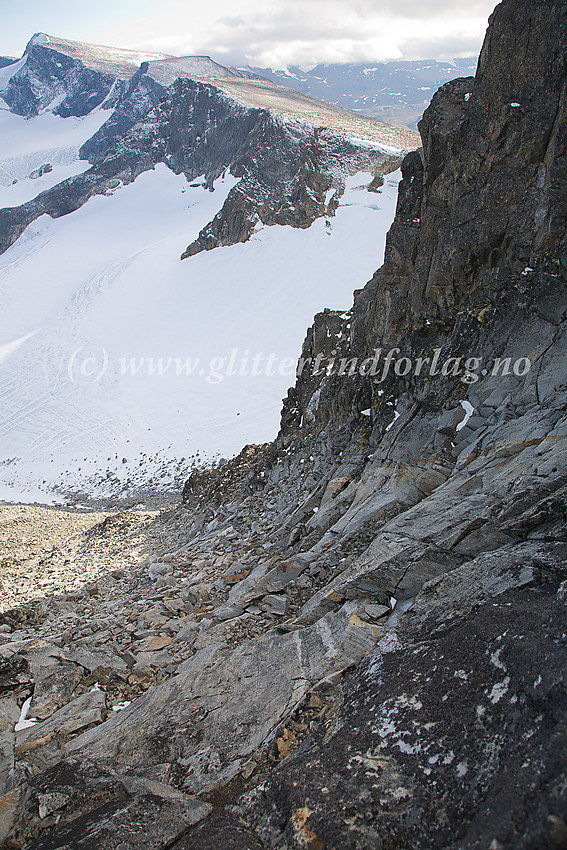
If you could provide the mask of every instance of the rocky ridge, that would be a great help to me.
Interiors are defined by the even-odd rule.
[[[224,68],[206,57],[182,57],[148,56],[67,42],[39,34],[33,37],[1,96],[12,111],[31,118],[46,108],[63,117],[83,116],[95,109],[112,111],[105,123],[82,147],[79,155],[93,165],[86,172],[64,181],[21,206],[0,210],[0,252],[4,251],[43,213],[55,218],[74,212],[93,196],[113,192],[162,161],[176,173],[183,173],[190,182],[202,177],[204,186],[212,191],[215,179],[227,171],[240,179],[217,214],[182,256],[249,239],[256,226],[280,224],[306,228],[321,215],[332,216],[344,189],[344,178],[362,170],[378,177],[399,167],[403,153],[419,145],[414,132],[369,120],[260,79],[250,72]],[[143,60],[136,71],[136,59]]]
[[[298,848],[434,847],[471,848],[565,847],[567,840],[565,756],[567,598],[565,440],[567,433],[565,192],[567,15],[558,0],[504,0],[492,17],[476,78],[454,81],[438,92],[420,126],[424,151],[406,157],[396,219],[389,235],[385,265],[359,293],[350,313],[321,313],[306,337],[298,379],[284,406],[280,436],[271,446],[248,446],[239,457],[214,470],[194,472],[185,487],[182,506],[155,517],[113,516],[53,555],[79,579],[65,599],[62,580],[51,596],[11,607],[3,616],[4,781],[7,846],[55,847]],[[14,733],[15,718],[34,686],[31,716],[46,696],[59,702],[28,728]],[[79,581],[83,564],[108,557],[106,577],[93,594]],[[411,360],[411,369],[384,366],[389,349]],[[34,653],[43,672],[55,667],[48,686],[34,685]],[[73,691],[62,692],[60,665],[70,665],[65,682],[77,682]],[[118,556],[124,575],[111,575]]]

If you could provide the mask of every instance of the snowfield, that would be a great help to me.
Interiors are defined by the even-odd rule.
[[[281,401],[294,381],[295,365],[312,316],[323,308],[342,309],[351,307],[353,290],[362,286],[382,263],[386,232],[393,218],[400,174],[388,175],[381,193],[366,192],[371,176],[359,174],[349,180],[337,214],[304,230],[276,226],[260,228],[248,243],[222,248],[180,261],[180,254],[221,206],[236,180],[229,174],[217,181],[213,193],[160,165],[109,196],[95,196],[74,214],[55,220],[43,215],[0,258],[0,499],[51,501],[54,487],[95,496],[134,492],[138,485],[169,485],[193,464],[238,453],[245,444],[272,440],[278,431]],[[83,119],[60,119],[47,114],[23,123],[38,127],[37,137],[20,155],[44,157],[37,138],[48,139],[51,149],[70,151],[103,117],[100,112]],[[18,117],[0,112],[4,167],[17,155]]]
[[[9,112],[4,101],[0,100],[0,208],[19,206],[66,179],[90,168],[88,161],[79,160],[78,150],[102,125],[110,116],[110,110],[96,109],[84,118],[61,118],[50,112],[46,112],[30,120]],[[47,163],[53,169],[40,177],[29,177]]]

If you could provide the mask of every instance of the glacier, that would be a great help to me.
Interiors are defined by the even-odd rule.
[[[159,164],[131,184],[92,198],[73,215],[54,220],[43,214],[0,258],[0,393],[0,499],[50,501],[79,493],[87,497],[133,495],[144,485],[168,488],[194,465],[235,454],[246,443],[267,441],[277,434],[282,397],[294,380],[294,365],[311,315],[323,308],[342,309],[350,305],[353,288],[382,262],[386,234],[394,214],[399,173],[388,175],[380,192],[367,192],[372,174],[358,174],[349,179],[334,218],[318,220],[305,231],[287,226],[259,227],[248,242],[203,253],[182,262],[178,259],[184,247],[217,212],[237,179],[228,174],[218,179],[212,192]],[[39,138],[52,124],[66,144],[82,129],[89,132],[102,116],[64,119],[45,114],[27,121],[12,115],[12,153],[17,145],[17,122],[21,122],[23,151],[28,130]],[[198,369],[187,375],[186,360],[199,361]],[[59,127],[70,124],[66,137]]]

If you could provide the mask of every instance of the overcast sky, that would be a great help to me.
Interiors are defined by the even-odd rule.
[[[0,31],[0,55],[19,56],[33,33],[39,31],[62,37],[103,44],[177,54],[207,54],[226,64],[247,64],[280,68],[292,64],[311,66],[319,62],[381,61],[390,59],[447,58],[476,54],[480,48],[489,16],[495,5],[495,0],[266,0],[262,2],[255,0],[160,0],[101,0],[87,4],[66,0],[26,0],[25,4],[2,0],[2,25]]]

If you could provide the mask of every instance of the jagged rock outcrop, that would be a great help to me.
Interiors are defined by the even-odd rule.
[[[204,80],[233,79],[256,79],[255,75],[251,73],[223,67],[206,57],[172,57],[167,59],[148,61],[143,62],[128,84],[111,116],[97,132],[81,148],[80,155],[94,164],[102,160],[113,144],[159,103],[167,88],[179,78]]]
[[[144,63],[128,82],[123,94],[109,118],[103,125],[80,149],[80,156],[93,164],[101,162],[110,148],[157,104],[165,92],[165,88],[144,72],[147,63]]]
[[[246,448],[238,459],[192,477],[186,487],[183,541],[166,557],[180,567],[206,550],[223,571],[219,584],[210,577],[193,592],[208,604],[193,611],[177,637],[195,653],[117,716],[49,739],[50,726],[23,734],[18,755],[37,776],[7,787],[2,804],[11,817],[15,842],[34,836],[33,848],[82,847],[79,831],[113,841],[109,815],[117,811],[116,843],[136,847],[124,829],[151,794],[153,809],[143,822],[144,839],[156,847],[311,848],[560,848],[567,844],[566,712],[567,486],[565,471],[567,428],[567,267],[564,171],[566,167],[567,11],[559,0],[503,0],[492,17],[476,78],[453,81],[436,95],[421,124],[424,151],[406,157],[396,218],[388,239],[385,265],[356,297],[352,312],[319,314],[304,344],[297,383],[284,404],[281,433],[272,446]],[[15,642],[4,676],[14,690],[29,687],[30,648]],[[267,618],[269,633],[242,637],[250,618]],[[223,545],[241,539],[251,545],[226,563]],[[102,788],[90,799],[84,783]],[[147,149],[158,143],[148,129]]]

